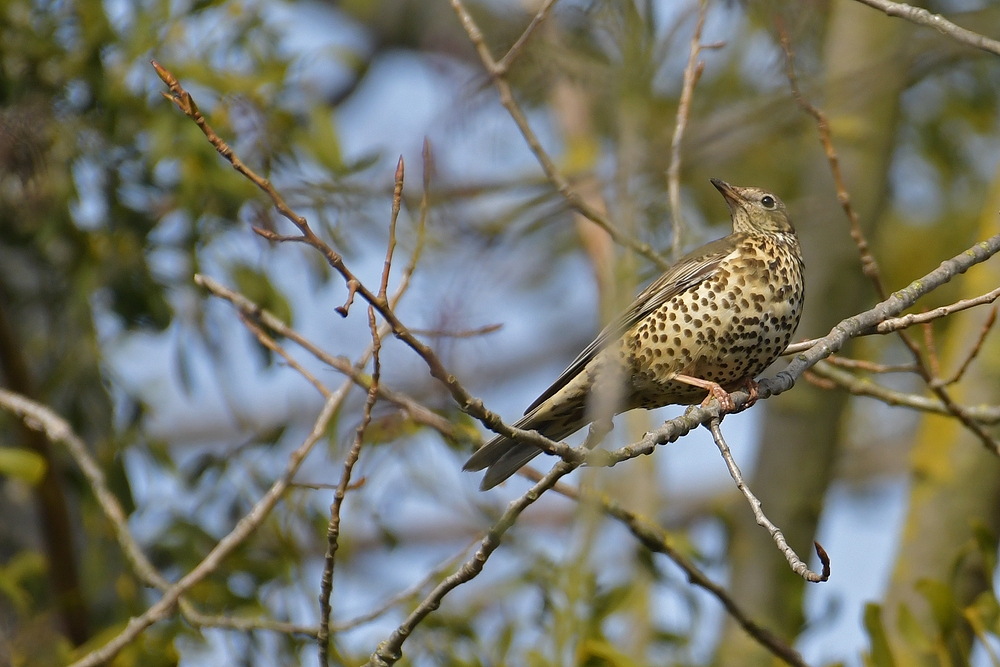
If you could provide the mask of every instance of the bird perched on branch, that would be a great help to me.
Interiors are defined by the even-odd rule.
[[[799,322],[804,296],[803,262],[797,237],[779,197],[758,188],[732,186],[720,180],[711,179],[728,204],[734,233],[688,253],[640,293],[627,310],[613,321],[528,408],[516,428],[536,431],[553,440],[561,440],[592,421],[637,408],[651,409],[670,404],[706,404],[715,396],[724,412],[734,409],[728,392],[745,387],[756,401],[756,377],[785,350]],[[539,448],[499,434],[477,451],[463,467],[468,471],[487,470],[480,488],[485,491],[504,481],[541,452]]]

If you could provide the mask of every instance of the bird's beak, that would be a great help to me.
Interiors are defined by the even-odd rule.
[[[731,211],[741,207],[743,199],[734,187],[725,182],[720,179],[712,178],[711,182],[722,195],[725,199],[728,206]]]

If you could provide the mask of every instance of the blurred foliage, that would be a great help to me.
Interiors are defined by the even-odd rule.
[[[175,381],[194,394],[202,343],[224,385],[231,352],[191,285],[195,271],[223,272],[232,286],[288,323],[308,320],[272,263],[272,248],[252,235],[247,223],[273,230],[281,224],[264,196],[219,157],[199,129],[159,95],[162,85],[146,62],[153,56],[185,83],[214,129],[255,169],[273,181],[339,251],[361,256],[372,239],[382,242],[391,179],[372,178],[384,161],[375,153],[348,161],[335,117],[390,56],[406,53],[460,84],[446,122],[474,124],[497,100],[446,0],[335,1],[327,19],[360,35],[363,46],[332,50],[345,80],[325,91],[311,88],[266,2],[114,2],[2,0],[0,6],[0,326],[1,358],[22,361],[29,381],[13,388],[54,407],[91,444],[123,506],[142,515],[144,548],[167,578],[177,579],[199,562],[267,490],[299,434],[291,422],[235,445],[221,437],[197,449],[150,441],[143,430],[150,406],[106,362],[113,351],[131,341],[175,335]],[[539,546],[536,530],[518,525],[504,543],[516,562],[484,587],[472,587],[427,618],[405,647],[405,665],[686,665],[704,660],[708,605],[687,583],[638,545],[610,565],[595,556],[612,529],[595,508],[583,506],[553,540],[567,549],[557,557]],[[630,232],[660,249],[670,245],[665,183],[681,76],[696,8],[627,0],[564,1],[528,45],[509,74],[518,96],[571,179],[596,175],[611,216],[630,219]],[[0,533],[0,664],[61,665],[108,641],[154,599],[127,565],[84,480],[63,452],[39,453],[6,415],[0,457],[4,510]],[[725,47],[707,52],[684,147],[684,199],[693,241],[723,234],[724,205],[704,184],[709,176],[770,187],[804,215],[830,185],[811,175],[821,159],[814,124],[790,100],[774,26],[778,15],[790,32],[805,93],[818,102],[824,79],[824,36],[833,4],[822,0],[713,2],[707,32],[724,35]],[[960,48],[938,35],[914,29],[907,43],[907,79],[894,132],[888,194],[873,237],[888,287],[896,289],[971,243],[980,232],[981,202],[995,180],[998,119],[1000,68],[995,58]],[[536,288],[559,254],[578,253],[581,246],[564,202],[533,170],[477,179],[444,164],[430,194],[437,262],[470,247],[474,258],[510,252],[519,287]],[[297,621],[315,600],[328,514],[329,495],[295,487],[256,532],[188,595],[203,613]],[[916,587],[934,624],[904,605],[893,626],[873,602],[861,618],[870,639],[865,665],[902,665],[895,643],[902,641],[933,665],[996,642],[1000,629],[996,584],[996,530],[983,524],[969,544],[941,545],[959,561],[976,558],[989,578],[971,595],[958,577],[926,578]],[[340,557],[360,581],[336,579],[345,590],[396,582],[394,567],[373,575],[372,553],[406,562],[423,549],[465,541],[468,531],[444,521],[439,533],[417,522],[410,532],[385,519],[401,486],[380,495],[351,494],[351,518],[370,533],[344,533]],[[273,633],[198,629],[176,619],[152,627],[113,660],[115,665],[167,665],[212,649],[214,633],[223,633],[231,662],[292,664],[314,660],[308,638]],[[365,474],[376,478],[396,458],[412,464],[420,497],[482,523],[497,513],[483,501],[455,495],[438,468],[444,446],[428,458],[418,445],[442,442],[406,415],[378,413],[366,434]],[[531,20],[522,3],[469,2],[495,55],[502,54]],[[51,471],[76,532],[46,552],[41,480]],[[587,135],[561,148],[558,89],[567,84],[582,92],[576,113],[586,119]],[[731,507],[720,500],[672,535],[682,550],[707,568],[720,564],[698,551],[686,528],[702,521],[726,528]],[[354,413],[330,427],[327,454],[334,465],[307,471],[328,482],[357,423]],[[434,389],[421,397],[454,423],[462,441],[443,444],[466,452],[479,432]],[[346,665],[365,660],[375,634],[334,633],[333,656]],[[84,610],[63,605],[52,575],[68,562],[80,577]],[[296,265],[319,291],[334,274],[308,252]],[[966,18],[981,31],[996,33],[1000,11],[994,4]],[[378,621],[380,632],[417,604],[414,592]],[[959,283],[940,290],[920,304],[930,308],[963,296]],[[864,344],[873,360],[898,355],[898,345],[880,340]],[[75,647],[65,617],[83,614],[88,636]],[[132,485],[152,481],[152,502],[136,508]],[[878,86],[880,63],[853,74],[861,85]],[[934,324],[942,337],[967,325],[957,317]],[[650,600],[671,600],[670,612],[657,616]],[[275,370],[275,359],[265,349],[263,373]],[[834,140],[853,131],[847,123],[834,128]],[[537,365],[546,350],[510,372]],[[408,184],[405,208],[417,210]]]

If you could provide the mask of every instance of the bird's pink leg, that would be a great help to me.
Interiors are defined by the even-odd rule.
[[[728,392],[718,383],[682,374],[676,374],[672,379],[686,384],[707,390],[709,394],[701,404],[704,408],[709,402],[713,396],[719,401],[720,407],[723,412],[734,412],[735,406]]]

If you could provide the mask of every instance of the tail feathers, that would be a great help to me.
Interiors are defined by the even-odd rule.
[[[501,483],[513,475],[533,458],[543,452],[539,448],[499,434],[473,454],[463,467],[464,471],[477,471],[488,469],[480,486],[480,490],[487,490]],[[565,414],[539,414],[545,406],[540,406],[513,425],[521,430],[534,430],[554,440],[560,440],[576,431],[584,425],[584,407],[575,408]]]

